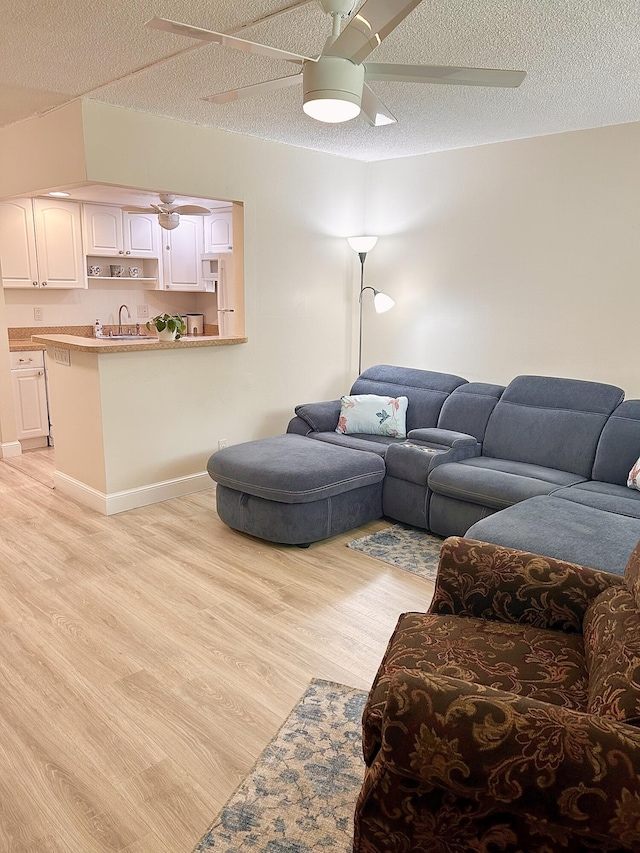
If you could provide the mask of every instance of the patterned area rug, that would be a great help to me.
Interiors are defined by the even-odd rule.
[[[433,581],[436,577],[439,554],[443,539],[416,528],[401,524],[396,524],[370,535],[348,542],[349,547]]]
[[[350,853],[352,848],[354,807],[364,773],[361,745],[361,719],[367,692],[321,680],[314,680],[275,737],[263,752],[250,774],[235,792],[193,852],[242,853],[310,853],[323,849],[334,853]]]

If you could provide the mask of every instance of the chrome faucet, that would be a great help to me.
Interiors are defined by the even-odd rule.
[[[131,315],[128,305],[124,304],[120,306],[118,314],[118,334],[121,335],[123,334],[122,319],[122,308],[126,309],[128,319],[131,320]]]

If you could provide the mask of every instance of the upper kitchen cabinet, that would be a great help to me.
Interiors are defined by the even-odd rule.
[[[159,258],[161,249],[160,232],[156,214],[132,213],[110,205],[84,204],[83,208],[85,255],[105,257]]]
[[[224,253],[233,251],[233,235],[232,208],[216,211],[209,216],[204,217],[204,235],[205,245],[204,250],[206,254],[213,254]]]
[[[163,279],[164,289],[171,290],[205,290],[205,283],[203,275],[202,260],[204,242],[203,237],[203,217],[197,216],[181,215],[179,226],[173,230],[164,232],[163,249]]]
[[[0,204],[0,264],[4,288],[85,288],[85,282],[81,232],[81,212],[80,203],[49,198],[9,200]]]

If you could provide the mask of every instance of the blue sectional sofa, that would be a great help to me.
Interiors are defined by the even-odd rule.
[[[374,478],[380,489],[369,497],[366,518],[385,516],[444,536],[459,535],[527,550],[620,574],[640,537],[640,492],[626,486],[628,473],[640,454],[640,400],[624,400],[622,388],[602,383],[553,377],[517,376],[506,386],[475,382],[454,375],[379,364],[361,373],[349,393],[408,398],[406,437],[336,433],[342,401],[338,400],[298,405],[286,433],[324,444],[325,450],[305,456],[304,445],[296,444],[296,466],[290,465],[291,440],[254,442],[212,454],[208,473],[217,480],[223,518],[230,526],[274,541],[302,543],[300,536],[291,539],[291,522],[313,542],[346,528],[335,521],[338,506],[345,519],[363,517],[355,510],[360,494],[332,454],[332,446],[367,455],[359,461],[345,452],[344,459],[359,475]],[[263,467],[269,470],[270,492],[265,492]],[[316,520],[309,527],[305,518],[313,510]],[[301,504],[285,512],[282,502]],[[284,475],[276,482],[273,478],[281,469]],[[251,466],[245,464],[250,449]]]

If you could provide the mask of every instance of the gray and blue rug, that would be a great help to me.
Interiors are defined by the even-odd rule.
[[[396,524],[370,535],[346,543],[349,547],[423,577],[431,581],[435,581],[440,549],[444,540],[417,528],[401,524]]]
[[[326,681],[314,680],[275,737],[261,755],[252,771],[233,795],[195,849],[194,853],[314,853],[321,850],[331,853],[350,853],[352,846],[354,809],[364,772],[361,742],[361,719],[367,693],[363,691]]]

